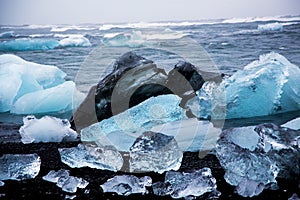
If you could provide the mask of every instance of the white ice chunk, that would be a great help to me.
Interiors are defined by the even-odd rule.
[[[73,130],[70,128],[70,124],[68,120],[66,119],[61,119],[49,116],[45,116],[40,119],[36,119],[35,116],[28,116],[23,118],[23,122],[24,124],[19,130],[20,133],[22,138],[21,141],[25,144],[32,143],[32,142],[36,143],[41,142],[60,142],[64,139],[69,140],[75,140],[77,137],[77,133]]]
[[[4,154],[0,159],[0,180],[19,180],[35,178],[38,174],[40,170],[41,162],[41,161],[40,157],[36,154]]]
[[[0,187],[4,186],[6,184],[4,182],[0,180]]]
[[[19,98],[13,105],[11,109],[11,113],[20,114],[31,114],[46,113],[50,113],[61,112],[59,113],[69,112],[78,107],[85,97],[85,95],[81,93],[77,90],[74,82],[70,81],[66,81],[66,82],[57,86],[47,89],[34,92],[28,93]]]
[[[108,180],[104,184],[100,185],[103,190],[103,192],[114,192],[118,194],[118,195],[122,195],[127,196],[131,194],[135,194],[139,193],[143,194],[148,193],[146,186],[151,186],[152,182],[151,178],[147,176],[140,178],[137,177],[133,175],[123,175],[121,176],[116,176]]]
[[[166,171],[173,170],[177,170],[180,168],[183,155],[182,151],[180,150],[176,141],[173,136],[168,136],[160,133],[150,132],[146,132],[139,136],[133,144],[130,149],[130,158],[129,162],[130,172],[150,172],[152,171],[160,173],[160,174]]]
[[[96,145],[90,144],[80,144],[76,147],[68,148],[60,148],[58,149],[61,156],[61,161],[66,164],[73,168],[87,167],[105,170],[117,171],[121,169],[123,165],[123,160],[122,156],[114,147],[110,146],[103,146],[101,147]]]
[[[59,45],[63,47],[87,47],[92,46],[90,42],[86,37],[82,36],[73,36],[66,38],[59,41]]]

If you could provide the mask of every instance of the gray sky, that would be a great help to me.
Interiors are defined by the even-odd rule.
[[[0,24],[68,24],[91,23],[135,22],[166,21],[211,19],[222,18],[266,16],[283,15],[300,15],[300,0],[0,0]]]

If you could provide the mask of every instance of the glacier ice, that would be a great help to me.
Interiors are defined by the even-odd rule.
[[[103,190],[103,192],[113,192],[118,194],[119,195],[123,195],[127,196],[131,194],[135,194],[139,193],[143,194],[148,193],[148,190],[145,188],[152,185],[152,179],[148,176],[143,177],[139,178],[133,175],[119,175],[121,176],[116,176],[108,180],[104,184],[100,185]]]
[[[30,115],[32,116],[27,116],[23,118],[23,121],[24,125],[20,127],[19,132],[22,138],[21,141],[25,144],[32,143],[32,142],[36,143],[41,142],[60,142],[64,139],[69,141],[73,141],[76,140],[77,136],[77,132],[76,132],[70,128],[70,124],[68,120],[66,119],[61,119],[49,116],[45,116],[37,120],[34,116]]]
[[[42,50],[46,50],[53,49],[59,46],[59,42],[57,40],[53,39],[33,39],[21,38],[23,39],[18,39],[7,41],[0,42],[0,50],[3,51],[25,51]]]
[[[194,152],[203,151],[209,151],[214,148],[215,144],[218,139],[221,132],[221,129],[214,127],[212,123],[206,120],[198,120],[195,118],[188,119],[180,120],[152,127],[150,131],[163,133],[163,134],[174,137],[181,151],[189,151]],[[114,131],[107,134],[104,134],[100,132],[98,134],[98,138],[96,142],[103,145],[112,145],[117,148],[118,151],[128,152],[131,146],[134,142],[142,133],[134,133],[123,131]]]
[[[180,150],[176,141],[173,136],[168,136],[160,133],[150,132],[151,131],[143,133],[140,137],[139,136],[130,148],[130,157],[129,164],[130,172],[150,172],[152,171],[160,173],[160,174],[166,171],[173,170],[177,170],[180,168],[183,155],[182,151]]]
[[[78,107],[85,97],[85,95],[78,91],[74,82],[72,81],[67,81],[54,87],[25,94],[16,101],[11,108],[11,113],[20,114],[26,114],[49,113],[53,113],[58,112],[60,113],[69,112]]]
[[[276,177],[292,178],[300,175],[300,150],[297,141],[300,135],[300,131],[282,127],[279,127],[273,124],[262,124],[257,126],[242,127],[229,129],[222,132],[220,138],[217,142],[216,148],[216,154],[221,165],[225,170],[225,175],[224,177],[227,183],[236,186],[240,185],[237,189],[242,196],[256,195],[261,192],[263,187],[267,188],[272,187],[276,184]],[[244,184],[248,183],[254,187],[245,188]]]
[[[3,54],[5,55],[0,55],[0,85],[1,89],[0,94],[0,112],[5,112],[10,110],[14,102],[20,97],[27,93],[38,91],[52,87],[60,84],[64,82],[65,73],[56,67],[48,65],[43,65],[31,62],[26,61],[17,56],[8,54]]]
[[[102,39],[102,43],[106,46],[119,47],[133,47],[133,48],[146,46],[148,44],[152,44],[144,38],[142,37],[141,32],[137,31],[132,31],[134,32],[116,34],[114,35],[107,35]]]
[[[75,193],[77,190],[77,188],[85,188],[89,183],[89,182],[81,178],[76,177],[72,176],[69,175],[69,171],[67,170],[62,169],[57,171],[51,170],[47,175],[43,176],[43,180],[55,183],[58,187],[62,188],[63,191],[71,193]]]
[[[215,146],[216,142],[218,139],[221,132],[221,129],[214,127],[212,123],[206,120],[198,120],[195,118],[186,119],[172,122],[171,122],[153,127],[150,131],[159,132],[169,136],[173,136],[177,142],[179,147],[183,151],[189,151],[193,152],[204,151],[208,151],[212,150]]]
[[[92,46],[90,42],[86,37],[82,36],[70,36],[72,37],[65,38],[59,41],[59,45],[62,47],[87,47]]]
[[[260,31],[283,31],[283,25],[281,23],[275,22],[276,23],[271,23],[258,25],[257,29]]]
[[[251,197],[259,195],[264,189],[264,185],[263,184],[256,181],[250,180],[242,180],[238,185],[236,188],[236,192],[241,196],[246,197]]]
[[[71,37],[65,38],[59,41],[55,39],[47,39],[33,38],[35,39],[29,38],[24,38],[6,41],[0,42],[0,50],[3,51],[25,51],[42,50],[46,50],[58,48],[69,47],[88,47],[92,46],[90,42],[86,37],[82,36],[73,36]]]
[[[19,180],[35,178],[38,174],[40,170],[41,162],[41,161],[40,157],[36,154],[4,154],[0,159],[0,180]]]
[[[76,147],[68,148],[58,148],[61,157],[61,161],[66,164],[73,168],[87,167],[105,170],[117,171],[121,169],[123,165],[123,159],[121,154],[114,147],[110,146],[99,146],[94,144],[88,143],[80,144]]]
[[[295,193],[287,200],[300,200],[300,199],[296,193]]]
[[[224,118],[225,114],[227,119],[240,118],[245,118],[269,115],[291,111],[300,110],[300,88],[299,84],[300,70],[297,66],[291,63],[282,55],[273,52],[268,54],[260,56],[259,60],[251,63],[242,70],[238,71],[228,78],[223,80],[221,84],[219,85],[206,82],[203,86],[197,93],[198,97],[188,102],[191,107],[194,114],[200,118]],[[199,104],[198,108],[194,105]]]
[[[163,124],[168,122],[186,119],[185,112],[179,105],[180,103],[180,98],[175,95],[161,95],[156,97],[152,97],[137,105],[121,113],[110,118],[94,124],[81,130],[81,141],[94,141],[101,140],[102,137],[107,135],[113,132],[118,132],[123,131],[129,134],[133,134],[137,137],[146,131],[157,125]]]
[[[216,192],[217,185],[216,184],[216,179],[212,175],[210,168],[204,168],[190,173],[182,172],[168,171],[165,176],[165,182],[159,182],[152,184],[154,194],[161,196],[171,195],[171,197],[176,199],[180,198],[195,197],[200,196],[208,192]]]
[[[299,130],[300,128],[300,117],[298,118],[297,118],[287,122],[286,123],[281,125],[282,127],[291,128],[289,129]]]

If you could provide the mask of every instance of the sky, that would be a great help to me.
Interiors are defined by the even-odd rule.
[[[0,24],[67,24],[94,23],[110,23],[133,22],[171,21],[191,21],[205,19],[213,19],[255,17],[287,15],[300,15],[300,0],[0,0]]]

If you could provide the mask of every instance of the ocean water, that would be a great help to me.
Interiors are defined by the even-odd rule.
[[[159,67],[163,67],[167,70],[171,69],[178,61],[184,59],[206,71],[214,71],[230,75],[254,60],[257,60],[260,55],[274,51],[284,56],[291,62],[300,67],[300,16],[286,16],[284,17],[248,18],[240,19],[228,19],[182,22],[131,23],[125,24],[91,24],[69,25],[23,25],[19,26],[5,25],[0,25],[0,54],[14,54],[32,62],[57,66],[67,74],[67,80],[74,80],[80,92],[87,93],[91,85],[95,84],[110,71],[113,60],[127,51],[135,51],[139,54],[154,61]],[[68,45],[59,45],[60,41],[66,38],[81,38],[86,37],[90,42],[91,46],[75,43]],[[292,113],[285,115],[268,117],[256,120],[270,122],[277,121],[286,121],[299,113]],[[20,118],[2,112],[0,116],[0,121],[5,121],[9,118],[16,123],[20,123]],[[243,120],[240,124],[248,124],[254,120]]]

